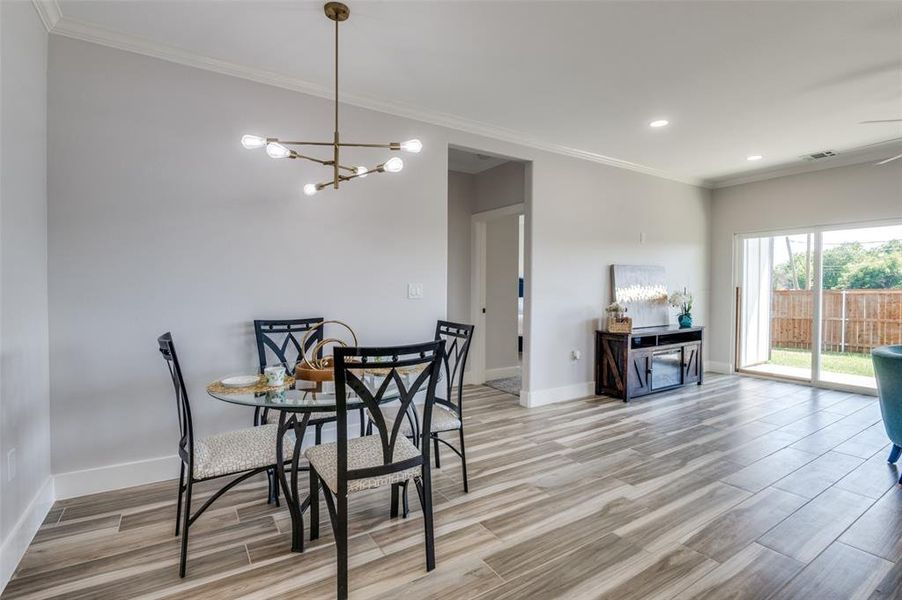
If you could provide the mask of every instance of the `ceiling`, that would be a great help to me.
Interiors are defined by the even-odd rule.
[[[509,161],[509,159],[483,153],[477,153],[454,147],[448,149],[448,170],[471,174],[476,174],[501,165]]]
[[[341,94],[346,101],[517,142],[696,183],[718,184],[800,164],[801,155],[828,149],[842,153],[895,139],[902,145],[902,122],[862,125],[863,120],[902,118],[902,2],[681,2],[562,2],[350,1],[351,17],[341,28]],[[332,83],[332,28],[319,2],[131,0],[65,0],[58,5],[63,18],[52,27],[55,32],[325,95]],[[668,118],[670,126],[652,130],[649,121]],[[53,17],[55,0],[38,0]],[[750,154],[764,155],[761,161],[746,161]],[[875,150],[891,154],[888,144]]]

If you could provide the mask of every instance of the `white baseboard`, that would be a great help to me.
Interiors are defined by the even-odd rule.
[[[595,381],[586,382],[542,390],[526,391],[521,392],[520,404],[529,408],[541,406],[549,404],[584,398],[594,395]]]
[[[707,372],[712,372],[722,374],[733,374],[733,369],[731,364],[727,362],[709,361],[704,361],[704,370]]]
[[[485,370],[485,380],[489,381],[490,380],[514,377],[520,375],[521,371],[521,367],[518,365],[514,366],[506,367]]]
[[[112,465],[58,474],[54,476],[57,499],[65,499],[100,492],[108,491],[177,478],[179,471],[179,460],[176,455]]]
[[[4,589],[14,572],[18,564],[55,501],[54,486],[54,478],[49,475],[43,484],[0,547],[0,593]]]

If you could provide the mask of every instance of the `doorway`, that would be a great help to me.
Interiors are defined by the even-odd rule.
[[[485,384],[518,396],[524,385],[523,357],[528,347],[528,330],[526,319],[528,287],[526,278],[528,261],[526,198],[528,191],[528,164],[523,161],[453,147],[449,150],[448,237],[448,319],[476,325],[465,375],[466,383]]]
[[[902,342],[902,224],[875,224],[812,228],[788,233],[740,236],[737,240],[739,262],[737,367],[740,372],[793,379],[824,387],[874,392],[877,387],[869,351],[878,346]]]

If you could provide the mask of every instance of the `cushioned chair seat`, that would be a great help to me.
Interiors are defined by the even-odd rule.
[[[347,443],[347,467],[349,471],[357,469],[380,466],[384,464],[381,439],[379,435],[373,435],[349,439]],[[322,478],[333,493],[337,492],[337,443],[328,443],[308,448],[305,454],[311,465]],[[421,474],[421,468],[417,466],[405,470],[381,476],[352,480],[348,480],[348,492],[350,493],[406,481]],[[420,452],[406,437],[398,436],[395,446],[392,462],[398,462],[419,456]]]
[[[902,446],[902,345],[890,345],[872,349],[872,357],[877,382],[879,401],[883,422],[888,437],[896,446]]]
[[[278,425],[281,411],[273,409],[269,409],[265,421],[268,424],[274,424]],[[335,413],[322,412],[324,413],[312,413],[310,417],[310,423],[318,420],[335,419]],[[297,417],[299,422],[303,418],[303,414],[298,414]],[[286,415],[286,421],[290,416],[291,415]]]
[[[194,478],[201,479],[235,473],[275,464],[276,460],[276,451],[277,425],[263,425],[234,431],[216,434],[196,441],[194,457]],[[283,453],[289,461],[294,447],[294,435],[288,434],[283,439]]]
[[[431,432],[437,432],[454,431],[461,428],[461,422],[453,412],[439,405],[434,405],[433,408]],[[385,421],[390,427],[394,422],[400,407],[396,406],[380,407]],[[404,417],[402,421],[401,430],[401,434],[407,436],[413,435],[411,428],[409,419]],[[418,407],[417,412],[417,416],[420,421],[420,425],[422,425],[422,407]]]

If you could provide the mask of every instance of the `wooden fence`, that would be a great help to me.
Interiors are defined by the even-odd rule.
[[[823,294],[823,347],[825,351],[866,353],[876,346],[891,344],[902,344],[902,289],[882,290],[825,290]],[[773,292],[772,298],[771,347],[811,348],[813,292],[806,290],[781,290]]]

